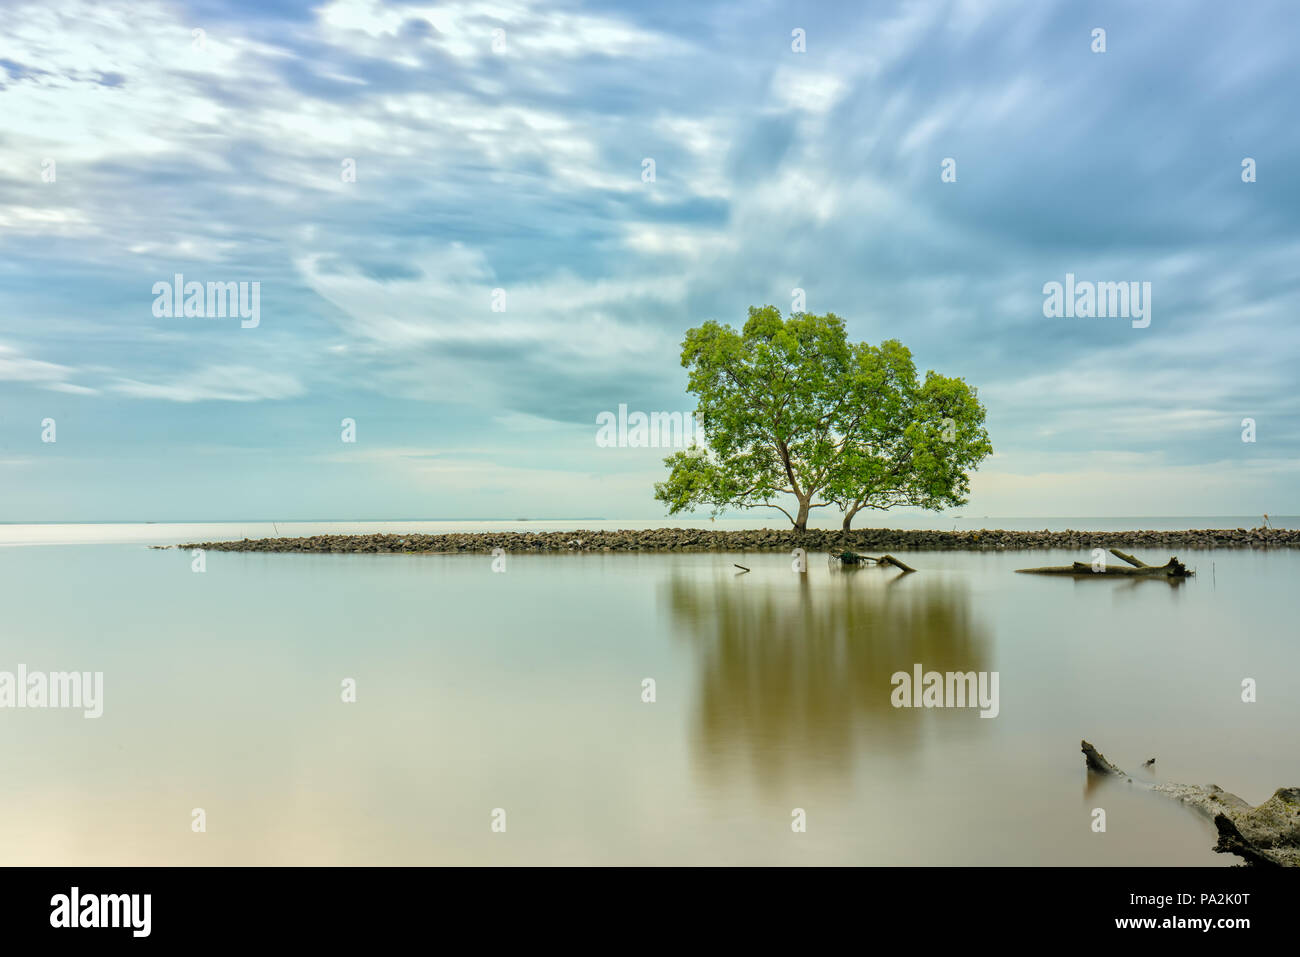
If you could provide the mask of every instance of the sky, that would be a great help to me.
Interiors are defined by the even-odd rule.
[[[1295,515],[1299,490],[1300,68],[1291,2],[1001,2],[746,3],[294,2],[6,1],[0,5],[0,522],[88,521],[663,518],[652,492],[669,449],[598,446],[596,420],[603,411],[691,411],[679,358],[684,331],[710,319],[742,326],[748,306],[767,304],[843,316],[852,340],[903,340],[921,368],[961,377],[978,389],[995,453],[973,477],[968,515]],[[1045,283],[1150,282],[1150,321],[1044,315]],[[257,321],[157,315],[155,284],[185,281],[259,283]]]

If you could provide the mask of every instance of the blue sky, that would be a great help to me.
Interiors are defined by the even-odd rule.
[[[326,4],[45,0],[0,5],[0,521],[662,517],[651,491],[664,450],[596,447],[595,417],[604,410],[690,410],[678,357],[683,331],[710,318],[742,324],[748,305],[790,306],[792,288],[805,289],[808,311],[839,313],[854,339],[901,338],[923,368],[961,376],[979,389],[996,453],[974,478],[970,515],[1244,515],[1300,512],[1296,376],[1300,351],[1300,131],[1292,3],[960,2],[841,4],[388,3],[340,0]],[[1091,281],[1151,281],[1152,323],[1043,316],[1043,285],[1069,273]],[[154,316],[152,286],[178,273],[188,280],[261,283],[260,324]],[[1241,442],[1244,417],[1256,419],[1257,442]],[[343,418],[356,420],[356,443],[341,442]],[[1243,158],[1256,160],[1257,182],[1242,182]],[[956,160],[956,182],[941,182],[941,162]],[[1094,27],[1106,30],[1106,53],[1092,52]],[[57,442],[41,442],[44,419],[55,419]],[[506,311],[491,310],[492,289],[506,290]],[[806,32],[806,53],[791,50],[794,29]]]

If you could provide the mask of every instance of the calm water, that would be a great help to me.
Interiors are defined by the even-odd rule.
[[[104,716],[93,721],[72,710],[0,710],[0,862],[24,864],[815,863],[864,864],[1232,864],[1212,851],[1213,827],[1175,804],[1116,782],[1089,789],[1077,743],[1084,736],[1141,779],[1215,782],[1255,803],[1300,779],[1300,650],[1293,611],[1300,552],[1179,552],[1201,575],[1182,585],[1015,576],[1013,568],[1074,560],[1079,553],[907,553],[916,575],[875,568],[841,571],[816,554],[799,576],[783,554],[515,555],[495,574],[490,556],[208,554],[205,574],[192,573],[189,554],[126,544],[0,547],[4,608],[0,669],[103,671]],[[932,671],[998,671],[1001,713],[991,721],[968,709],[893,709],[890,676],[917,663]],[[1241,678],[1258,679],[1258,703],[1240,702]],[[1091,832],[1092,808],[1107,809],[1107,833]],[[191,833],[191,808],[206,810],[207,833]],[[792,808],[807,812],[807,833],[791,833]],[[506,809],[507,833],[490,831],[492,809]],[[340,701],[344,678],[357,681],[357,703]],[[642,703],[642,679],[656,680],[657,702]],[[1158,778],[1138,766],[1156,756]]]

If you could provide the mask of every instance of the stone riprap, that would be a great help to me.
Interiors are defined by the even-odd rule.
[[[1300,529],[1262,528],[1247,529],[1100,531],[932,530],[862,529],[849,531],[811,530],[802,534],[778,529],[728,530],[666,528],[639,530],[586,530],[530,532],[480,532],[437,534],[398,534],[320,535],[307,537],[251,539],[183,544],[179,548],[222,551],[332,553],[427,553],[488,552],[497,547],[513,552],[607,551],[781,551],[801,547],[809,551],[876,550],[995,550],[1119,548],[1138,550],[1300,547]]]

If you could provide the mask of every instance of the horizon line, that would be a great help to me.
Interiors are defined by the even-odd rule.
[[[45,525],[132,525],[239,524],[367,524],[413,522],[471,523],[476,522],[509,523],[643,521],[659,521],[659,518],[615,517],[581,517],[533,518],[491,518],[485,517],[463,518],[361,518],[281,519],[259,518],[225,519],[111,520],[52,520],[0,521],[0,526]],[[1175,519],[1234,518],[1264,517],[1267,513],[1172,514],[1120,515],[1062,515],[1058,514],[969,516],[936,513],[935,517],[960,520],[969,518],[1026,520],[1033,519]],[[1279,519],[1300,518],[1300,514],[1287,514],[1279,513],[1268,517]],[[733,521],[742,520],[748,516],[719,516],[719,519]],[[707,521],[711,519],[706,517],[679,519],[683,521]],[[883,526],[862,525],[863,528]]]

